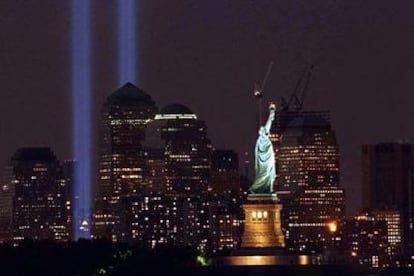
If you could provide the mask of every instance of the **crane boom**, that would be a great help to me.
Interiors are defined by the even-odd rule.
[[[298,108],[300,111],[303,107],[304,101],[308,87],[310,82],[312,71],[314,67],[313,63],[309,68],[305,84],[302,90],[302,95],[301,93],[300,98],[298,102]]]
[[[262,84],[261,84],[257,82],[255,84],[254,91],[254,95],[258,100],[258,119],[259,125],[261,124],[262,120],[262,109],[263,91],[265,86],[268,78],[272,69],[273,65],[273,61],[270,61],[267,71],[263,80]]]
[[[310,82],[312,71],[314,67],[313,63],[307,70],[305,68],[302,73],[295,86],[294,90],[289,99],[289,100],[286,105],[286,109],[287,111],[293,102],[294,104],[294,108],[297,112],[298,111],[302,110],[307,90]]]

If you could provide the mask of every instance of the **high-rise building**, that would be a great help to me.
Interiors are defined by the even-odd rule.
[[[412,175],[414,171],[414,144],[402,143],[379,143],[381,144],[363,145],[362,150],[362,161],[363,183],[362,189],[363,207],[366,209],[387,209],[396,210],[400,213],[401,227],[401,235],[402,253],[406,255],[414,255],[414,250],[414,184]]]
[[[242,192],[241,187],[241,181],[239,173],[239,162],[237,153],[231,150],[217,150],[217,149],[213,151],[212,159],[211,176],[211,185],[212,192],[217,194],[224,193],[230,193],[239,194]]]
[[[387,254],[390,256],[397,256],[401,254],[402,247],[401,240],[401,226],[402,224],[400,212],[397,210],[383,210],[375,209],[370,212],[371,216],[375,218],[376,220],[381,221],[385,221],[387,226],[387,235],[388,243]]]
[[[331,234],[329,230],[329,224],[333,222],[340,226],[340,222],[345,216],[345,197],[344,190],[339,187],[339,150],[335,134],[331,127],[328,112],[281,111],[276,113],[276,117],[273,127],[273,139],[277,168],[276,190],[283,205],[283,221],[282,226],[284,227],[288,249],[294,252],[303,253],[321,252],[328,247]]]
[[[165,107],[155,116],[155,120],[162,121],[159,129],[161,137],[165,144],[165,163],[166,183],[167,193],[172,194],[187,194],[198,195],[201,193],[205,193],[210,189],[208,186],[210,178],[211,159],[212,149],[211,143],[207,136],[207,129],[204,121],[197,119],[197,116],[186,106],[179,104],[173,104]]]
[[[12,171],[11,173],[12,168],[9,166],[6,167],[4,180],[2,179],[0,191],[0,242],[8,241],[12,239],[11,225],[13,206],[14,186],[12,182]]]
[[[160,193],[166,193],[166,172],[165,152],[164,148],[144,148],[144,155],[146,167],[147,174],[144,180],[143,190],[145,194],[153,193],[155,194]]]
[[[193,246],[203,250],[206,246],[208,237],[207,234],[209,228],[207,208],[208,208],[208,202],[204,201],[204,197],[180,194],[175,195],[158,193],[159,194],[152,193],[150,194],[139,194],[123,197],[121,200],[123,211],[120,217],[120,222],[125,230],[123,240],[130,242],[140,242],[150,247],[154,247],[161,244],[166,244],[178,246]]]
[[[209,201],[209,218],[210,228],[211,250],[214,251],[226,249],[239,248],[243,229],[243,210],[241,207],[246,197],[245,192],[241,185],[241,178],[239,174],[239,162],[237,153],[231,150],[216,150],[213,151],[211,173],[211,188],[212,195]]]
[[[22,148],[17,150],[11,159],[10,163],[11,173],[11,181],[9,187],[13,192],[11,227],[13,239],[17,241],[21,240],[27,237],[35,239],[50,239],[62,241],[69,239],[71,203],[67,195],[67,186],[61,165],[52,151],[48,148]]]
[[[291,120],[286,126],[280,128],[279,140],[276,146],[277,151],[278,186],[278,190],[293,192],[302,188],[311,188],[323,186],[337,187],[339,184],[339,152],[335,134],[327,117],[327,114],[318,112],[313,113],[308,112],[306,113],[297,113],[295,118]],[[276,116],[276,127],[279,120],[279,112]],[[284,115],[280,115],[280,120],[284,119]]]
[[[124,231],[120,226],[125,224],[120,222],[121,212],[123,211],[121,207],[121,198],[141,191],[144,187],[145,170],[146,166],[144,153],[142,143],[145,137],[145,130],[147,123],[153,119],[157,109],[154,102],[148,94],[130,83],[127,83],[109,96],[104,104],[101,114],[100,131],[99,184],[94,213],[94,228],[93,235],[95,238],[104,237],[119,240],[123,239]]]
[[[223,172],[238,172],[239,168],[239,161],[238,154],[232,150],[219,149],[215,149],[213,152],[212,157],[212,168],[214,171]]]
[[[346,256],[348,256],[354,263],[368,265],[372,267],[380,267],[388,265],[388,258],[387,249],[389,245],[387,238],[387,224],[385,221],[376,219],[371,215],[367,213],[356,215],[353,219],[344,221],[341,231],[342,241],[342,248]]]
[[[169,212],[173,209],[170,207],[171,203],[168,198],[161,194],[137,194],[121,198],[124,212],[123,213],[124,215],[120,221],[125,224],[123,228],[128,230],[125,233],[125,240],[131,242],[140,242],[150,247],[154,247],[157,245],[171,243],[170,236],[174,235],[169,231],[173,231],[170,226],[170,220],[175,216]]]
[[[103,117],[100,169],[100,191],[95,214],[95,237],[109,237],[114,240],[142,242],[152,247],[165,243],[181,246],[195,246],[201,249],[206,247],[209,229],[208,198],[211,168],[211,155],[212,147],[207,135],[205,122],[201,120],[187,107],[177,104],[167,106],[155,115],[155,106],[151,99],[136,88],[127,85],[110,96],[104,108]]]
[[[166,197],[168,197],[169,205],[169,213],[174,214],[169,221],[169,227],[170,239],[175,244],[182,246],[192,245],[201,248],[205,248],[207,243],[209,231],[208,198],[209,191],[211,191],[210,182],[212,147],[207,135],[207,129],[204,121],[198,119],[196,115],[186,106],[179,104],[172,104],[165,107],[155,116],[155,120],[158,125],[159,134],[164,144]]]
[[[305,189],[296,192],[294,197],[285,203],[285,233],[288,249],[294,252],[298,252],[315,253],[330,249],[331,245],[332,235],[331,224],[335,224],[339,228],[344,217],[344,190],[334,187],[320,187],[319,189],[315,188]]]
[[[238,248],[240,246],[243,229],[243,220],[242,211],[239,204],[235,204],[231,205],[231,202],[227,201],[222,202],[219,200],[214,201],[210,201],[210,208],[209,212],[210,216],[209,221],[210,231],[211,249],[213,252],[218,250]]]
[[[69,219],[71,226],[69,230],[71,240],[73,237],[73,233],[77,230],[73,228],[76,227],[74,220],[77,219],[79,223],[78,225],[81,225],[81,229],[78,230],[82,231],[89,230],[89,225],[85,225],[85,222],[82,224],[83,215],[85,210],[79,210],[82,208],[79,208],[78,212],[81,211],[80,213],[76,214],[75,208],[72,206],[79,206],[79,201],[80,199],[79,194],[75,194],[74,183],[75,169],[76,161],[68,159],[61,162],[62,168],[66,183],[67,187],[67,195],[72,207],[72,211],[69,215]]]

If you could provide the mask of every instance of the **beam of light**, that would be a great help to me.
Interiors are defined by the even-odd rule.
[[[135,0],[118,0],[118,46],[118,81],[119,87],[127,82],[133,82],[133,83],[137,81],[136,62],[136,20],[135,22],[136,15],[136,11]]]
[[[76,240],[80,238],[90,238],[91,212],[91,70],[90,66],[91,52],[90,10],[91,6],[90,0],[72,0],[72,19],[71,23],[72,33],[72,115],[72,149],[75,162],[75,167],[73,185],[74,196],[73,201],[73,238]]]

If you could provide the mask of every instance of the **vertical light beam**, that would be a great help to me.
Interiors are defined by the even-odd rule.
[[[75,162],[74,167],[73,192],[73,238],[76,240],[80,238],[90,238],[91,212],[91,53],[90,0],[72,0],[72,20],[71,24],[72,30],[72,112],[72,149]]]
[[[120,86],[128,82],[137,82],[136,61],[136,19],[135,21],[136,13],[135,0],[118,0],[118,69],[118,81]]]

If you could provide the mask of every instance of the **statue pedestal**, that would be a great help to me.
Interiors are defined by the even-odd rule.
[[[282,209],[282,205],[278,203],[276,194],[252,194],[248,196],[247,203],[243,205],[245,217],[244,235],[243,233],[241,248],[266,248],[285,247],[285,239],[281,229],[281,219],[280,212]]]
[[[291,255],[286,252],[285,248],[285,239],[281,229],[281,221],[280,212],[282,209],[282,205],[278,204],[278,200],[276,194],[252,194],[248,196],[247,203],[243,205],[245,216],[245,225],[241,248],[232,252],[232,256],[219,257],[215,259],[215,264],[219,266],[264,266],[287,265],[307,265],[311,264],[311,256],[303,255]]]

